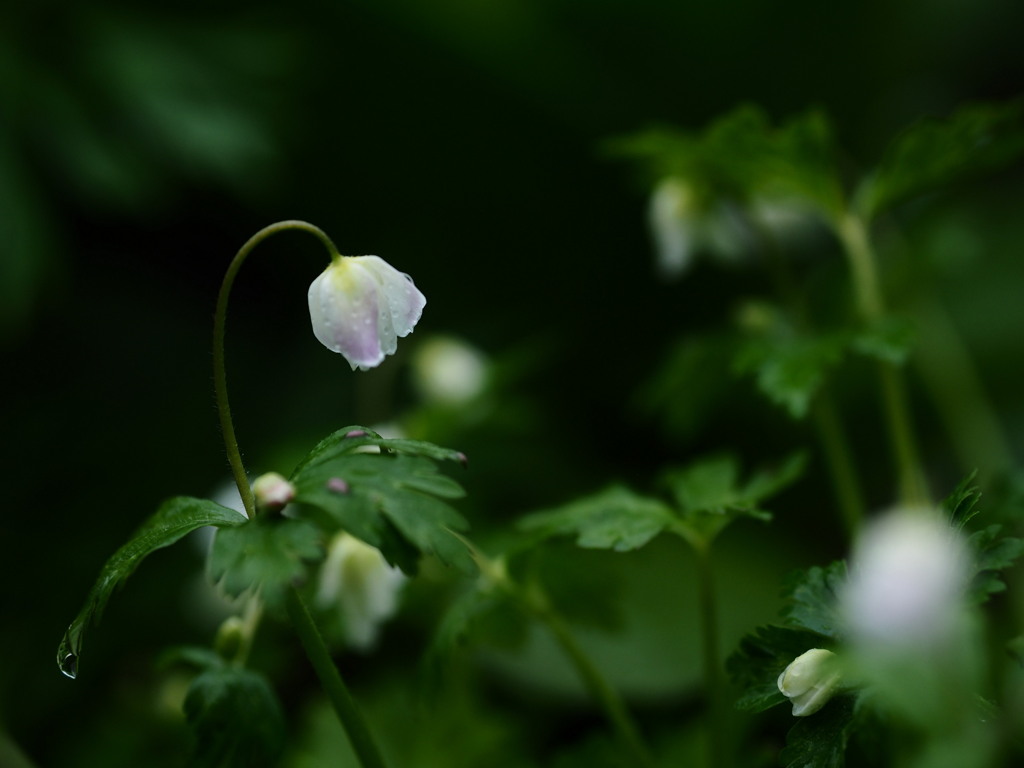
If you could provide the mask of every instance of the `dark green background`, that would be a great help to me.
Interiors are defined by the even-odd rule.
[[[164,497],[208,494],[227,478],[211,395],[210,326],[218,283],[233,252],[255,231],[274,220],[303,217],[326,230],[345,254],[376,253],[414,277],[429,303],[409,346],[433,332],[461,335],[510,370],[490,422],[447,430],[471,456],[467,515],[481,529],[621,478],[648,489],[661,464],[732,446],[753,462],[810,443],[809,432],[758,400],[751,387],[695,435],[670,435],[636,394],[680,334],[724,323],[737,296],[766,294],[764,275],[703,265],[679,284],[658,282],[644,226],[645,187],[629,165],[606,155],[605,140],[661,122],[696,129],[741,101],[759,103],[777,120],[816,104],[832,115],[852,174],[871,165],[893,133],[922,115],[944,115],[966,100],[998,100],[1019,94],[1024,68],[1019,39],[1024,6],[1014,0],[871,2],[672,2],[668,0],[372,0],[292,3],[182,3],[167,11],[103,2],[74,6],[44,2],[5,9],[0,27],[0,324],[5,394],[0,411],[4,475],[0,524],[0,723],[40,766],[134,765],[158,743],[141,705],[156,683],[153,656],[165,643],[208,642],[212,627],[193,617],[181,585],[196,574],[198,550],[159,554],[142,569],[89,638],[80,679],[72,684],[58,675],[52,652],[105,558]],[[343,360],[322,350],[308,331],[304,290],[325,263],[315,241],[288,233],[259,248],[237,282],[228,329],[228,366],[239,437],[253,470],[286,469],[298,450],[345,423],[386,421],[410,402],[403,355],[363,379],[358,393]],[[943,294],[975,354],[1012,445],[1020,452],[1024,417],[1020,367],[1022,177],[1013,170],[900,212],[910,242],[940,250]],[[820,518],[833,513],[820,463],[780,529],[807,533],[801,565],[841,554],[842,545]],[[888,503],[891,485],[876,412],[854,386],[844,407],[854,423],[874,505]],[[924,399],[914,390],[927,455],[938,488],[954,485],[961,471]],[[822,281],[843,273],[837,256],[824,247]]]

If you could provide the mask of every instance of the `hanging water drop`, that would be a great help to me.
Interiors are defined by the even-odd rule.
[[[64,636],[57,650],[56,661],[61,673],[70,679],[76,679],[78,670],[78,655],[77,650],[80,646],[81,625],[77,622],[70,627]]]
[[[78,657],[73,653],[67,652],[62,658],[58,658],[58,665],[61,672],[70,679],[75,679],[77,676]]]

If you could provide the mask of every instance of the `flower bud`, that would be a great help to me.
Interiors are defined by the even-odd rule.
[[[839,688],[840,675],[835,654],[829,650],[815,648],[809,650],[790,663],[780,675],[777,682],[780,692],[791,700],[793,707],[792,714],[799,717],[813,714],[823,707]]]
[[[252,488],[256,503],[259,508],[277,510],[282,508],[295,498],[295,487],[285,478],[274,471],[260,476],[253,482]]]

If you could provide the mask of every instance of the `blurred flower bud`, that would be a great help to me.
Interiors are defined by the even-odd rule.
[[[328,348],[343,355],[354,370],[375,367],[397,349],[397,338],[409,335],[419,319],[426,301],[409,276],[396,270],[377,256],[336,256],[325,270],[311,284],[308,293],[308,302],[314,335]]]
[[[214,649],[221,658],[228,661],[233,661],[238,655],[240,650],[246,641],[246,630],[244,621],[239,616],[229,616],[221,625],[218,630],[214,642]]]
[[[257,477],[251,486],[256,503],[259,508],[276,510],[281,509],[293,500],[295,495],[295,488],[286,478],[275,472],[270,472]]]
[[[413,367],[416,385],[423,398],[429,402],[453,405],[467,402],[480,394],[484,387],[487,375],[486,359],[479,351],[458,339],[447,337],[434,337],[419,346],[413,361]]]
[[[963,537],[932,510],[909,510],[902,508],[871,523],[857,541],[851,558],[850,579],[840,597],[842,611],[851,640],[864,646],[902,648],[915,652],[923,645],[940,645],[948,641],[964,614],[964,592],[968,578],[969,555]]]
[[[316,601],[317,606],[323,609],[337,608],[340,612],[346,640],[350,646],[362,650],[370,648],[376,640],[381,623],[396,611],[398,594],[406,579],[400,570],[388,564],[379,550],[342,531],[334,537],[329,545],[327,557],[322,567]]]
[[[822,708],[838,690],[840,678],[836,655],[829,650],[814,648],[806,652],[790,663],[780,675],[777,682],[778,688],[793,704],[792,714],[799,717],[813,714]]]

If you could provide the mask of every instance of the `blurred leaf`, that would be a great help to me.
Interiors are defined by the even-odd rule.
[[[854,721],[854,696],[838,696],[828,703],[818,712],[809,716],[800,718],[787,734],[787,745],[779,755],[780,763],[788,768],[842,768],[845,764],[845,750]]]
[[[640,496],[621,486],[613,486],[603,491],[553,510],[533,513],[520,520],[519,529],[537,533],[544,537],[563,535],[575,535],[578,546],[586,548],[613,549],[620,552],[640,548],[671,524],[675,519],[670,509],[660,501]]]
[[[852,347],[859,352],[895,364],[902,364],[906,359],[916,340],[916,332],[913,324],[906,319],[889,316],[857,335],[852,340]]]
[[[983,603],[993,594],[1005,591],[1006,585],[999,573],[1012,566],[1024,553],[1024,540],[1002,535],[1003,526],[999,525],[992,525],[974,533],[967,540],[974,553],[974,575],[967,595],[977,603]]]
[[[797,573],[790,579],[786,589],[787,600],[782,612],[787,625],[802,628],[832,639],[838,639],[842,623],[838,611],[837,594],[847,579],[846,561],[837,561],[825,568],[815,566]]]
[[[230,529],[245,524],[247,519],[238,512],[209,500],[189,497],[175,497],[163,503],[159,508],[104,565],[81,610],[68,629],[57,652],[57,661],[63,672],[73,678],[77,672],[77,661],[80,655],[84,632],[92,622],[98,621],[109,598],[117,586],[130,576],[142,560],[153,551],[173,544],[192,531],[208,526]]]
[[[196,738],[195,751],[190,765],[196,768],[257,768],[277,765],[284,748],[286,731],[282,709],[271,687],[263,676],[253,671],[223,664],[212,665],[193,680],[184,702],[185,717]]]
[[[248,590],[258,591],[268,605],[280,607],[286,589],[305,580],[307,563],[323,559],[322,537],[316,527],[305,521],[292,519],[270,514],[263,514],[237,527],[219,531],[215,537],[208,561],[208,573],[213,581],[220,584],[227,594],[236,597]]]
[[[466,520],[443,499],[456,498],[465,494],[459,484],[439,472],[432,460],[416,453],[458,460],[460,455],[427,443],[411,441],[385,441],[369,435],[321,443],[299,466],[291,479],[297,490],[296,501],[319,525],[342,529],[380,550],[388,561],[409,573],[416,571],[418,555],[434,555],[445,564],[470,574],[477,570],[467,547],[453,532],[468,529]],[[399,450],[410,450],[414,455],[354,453],[359,444]]]
[[[778,688],[778,677],[794,659],[812,648],[827,646],[828,641],[819,634],[804,630],[775,626],[763,626],[743,638],[738,648],[727,660],[726,669],[731,679],[742,687],[743,692],[735,704],[738,709],[757,712],[788,701]]]
[[[736,371],[754,375],[759,389],[772,401],[784,407],[793,418],[802,418],[807,414],[811,401],[823,382],[827,371],[841,360],[847,340],[846,334],[836,333],[813,336],[784,333],[776,333],[748,340],[739,350],[734,361]]]
[[[968,476],[963,479],[949,496],[941,502],[941,507],[949,518],[951,524],[959,530],[963,529],[966,524],[980,512],[977,506],[982,494],[975,484],[978,470],[974,470]]]
[[[776,471],[761,471],[742,484],[739,479],[739,467],[735,458],[730,456],[708,459],[682,469],[672,470],[665,474],[665,480],[682,514],[682,532],[688,540],[687,530],[706,544],[736,517],[747,516],[766,521],[771,519],[771,514],[760,507],[762,502],[796,480],[803,471],[805,460],[801,454],[793,454]]]
[[[893,142],[875,172],[863,183],[856,196],[856,204],[863,216],[869,218],[917,195],[934,191],[987,171],[1008,165],[1024,154],[1024,101],[1017,99],[1005,103],[964,105],[946,120],[925,119],[910,128]]]

